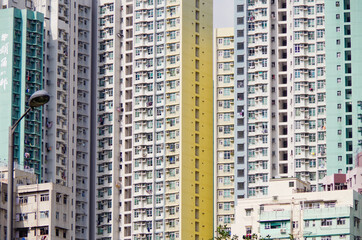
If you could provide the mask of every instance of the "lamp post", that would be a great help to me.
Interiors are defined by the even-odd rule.
[[[8,164],[8,197],[7,230],[7,240],[13,240],[14,229],[13,226],[14,204],[13,202],[14,196],[14,167],[13,157],[14,153],[14,149],[13,136],[17,126],[20,122],[33,108],[42,106],[48,102],[51,96],[44,90],[39,90],[32,94],[29,99],[28,103],[29,107],[25,112],[9,129],[9,133]]]

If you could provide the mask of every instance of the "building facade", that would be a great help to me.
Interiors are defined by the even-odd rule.
[[[2,114],[0,120],[1,126],[0,131],[3,136],[8,136],[9,128],[28,108],[27,102],[31,94],[43,87],[42,79],[43,75],[43,14],[28,10],[10,9],[3,9],[0,13],[1,21],[10,24],[2,24],[0,31],[1,38],[0,41],[0,76],[1,106]],[[32,169],[40,180],[42,177],[42,163],[41,159],[42,149],[42,108],[36,108],[31,111],[24,120],[18,126],[14,134],[14,161],[20,169]],[[0,144],[1,146],[0,150],[1,154],[0,159],[1,163],[7,165],[9,141],[7,137],[3,137]]]
[[[41,184],[23,185],[17,187],[16,195],[15,216],[15,222],[14,226],[15,230],[15,236],[18,240],[23,238],[31,240],[42,239],[75,239],[74,233],[71,229],[71,224],[75,221],[71,220],[73,219],[71,202],[69,197],[71,193],[71,188],[52,183],[45,183]]]
[[[329,191],[347,189],[352,189],[357,192],[361,194],[362,194],[362,165],[361,167],[362,161],[362,153],[359,153],[356,158],[355,163],[356,161],[356,164],[352,170],[348,170],[346,174],[341,173],[337,173],[327,176],[323,179],[323,187],[324,191]]]
[[[362,6],[360,1],[352,0],[345,0],[343,1],[326,1],[326,20],[328,23],[326,30],[326,45],[327,93],[327,114],[328,120],[327,124],[328,134],[327,141],[328,175],[335,173],[345,173],[350,170],[355,166],[354,160],[357,154],[362,151],[362,98],[358,91],[362,88],[362,84],[360,80],[361,63],[362,59],[360,53],[357,42],[361,41],[360,31],[358,27],[362,20],[359,9]]]
[[[247,66],[247,30],[246,26],[247,6],[247,1],[243,0],[235,0],[234,3],[234,75],[234,149],[234,165],[235,181],[234,197],[235,201],[238,199],[247,197],[248,184],[247,180],[248,168],[247,147],[248,149],[247,137],[248,133],[247,124],[247,117],[246,119],[248,109],[247,106],[247,84],[246,80]]]
[[[44,182],[51,182],[73,188],[68,200],[74,202],[72,211],[75,216],[72,220],[71,227],[75,231],[74,235],[68,234],[76,239],[89,239],[89,230],[90,173],[90,119],[91,65],[92,58],[91,53],[92,3],[86,0],[76,1],[57,0],[47,2],[31,1],[30,7],[44,14],[45,18],[44,28],[45,32],[44,43],[44,88],[51,96],[49,103],[45,106],[44,117],[43,166]]]
[[[236,209],[235,222],[232,226],[232,234],[236,234],[240,237],[250,234],[257,234],[263,237],[270,236],[270,239],[289,239],[291,235],[295,239],[323,239],[327,240],[340,239],[360,239],[361,234],[360,222],[362,213],[360,204],[362,199],[362,195],[352,190],[346,190],[323,192],[308,192],[310,185],[295,178],[275,179],[270,182],[270,196],[265,198],[239,200]],[[279,189],[284,189],[283,194]]]
[[[0,170],[0,190],[1,188],[0,197],[0,238],[2,239],[6,239],[7,237],[7,228],[8,200],[7,194],[8,180],[8,168],[6,167],[1,167]],[[15,185],[17,186],[24,185],[37,184],[38,182],[38,177],[34,173],[32,170],[28,169],[24,171],[24,170],[15,169],[14,172]],[[15,195],[13,199],[17,199]],[[15,214],[15,210],[12,212]],[[19,213],[21,212],[16,212]],[[15,220],[15,215],[14,218]]]
[[[212,67],[212,1],[158,0],[152,1],[121,1],[99,0],[97,4],[98,39],[97,64],[97,98],[96,191],[97,239],[207,239],[212,237],[212,186],[212,174],[213,170],[212,157]]]
[[[326,175],[326,144],[325,133],[326,129],[325,110],[326,105],[325,94],[325,50],[324,1],[273,1],[260,0],[256,1],[244,1],[236,2],[236,13],[235,48],[240,48],[240,57],[236,56],[235,61],[236,69],[246,61],[247,65],[240,74],[244,71],[247,91],[239,97],[245,97],[246,104],[235,107],[235,113],[240,119],[240,125],[243,121],[248,128],[239,134],[236,128],[236,145],[238,137],[247,136],[247,142],[241,145],[236,146],[235,154],[240,155],[243,150],[248,158],[240,158],[240,163],[244,161],[247,167],[244,171],[236,169],[236,176],[245,176],[245,180],[236,180],[236,187],[247,189],[246,197],[255,197],[268,195],[269,180],[276,177],[296,177],[311,182],[312,191],[317,191],[322,189],[320,181]],[[247,49],[247,59],[242,57],[242,48]],[[242,22],[246,25],[247,29],[242,29]],[[234,77],[239,78],[237,69]],[[236,86],[237,95],[239,90]]]
[[[21,79],[33,80],[33,78],[42,83],[42,87],[51,95],[50,101],[44,107],[43,116],[39,111],[39,117],[43,124],[39,124],[37,130],[41,135],[35,146],[42,146],[43,151],[39,151],[39,166],[35,168],[38,173],[40,182],[52,182],[64,186],[73,187],[70,201],[76,201],[73,205],[73,212],[77,216],[73,220],[72,227],[76,232],[75,239],[89,239],[89,234],[90,164],[90,112],[91,72],[92,2],[84,0],[73,1],[63,0],[50,1],[46,2],[30,0],[22,1],[12,1],[4,0],[0,2],[3,8],[10,8],[29,9],[40,12],[44,15],[44,28],[40,30],[43,37],[39,42],[44,45],[43,51],[40,55],[42,61],[39,68],[44,74],[39,76],[29,72],[29,76],[24,74]],[[32,157],[31,151],[20,154]],[[30,116],[39,110],[33,110]],[[29,142],[34,141],[32,137]],[[34,168],[31,164],[30,168]]]
[[[219,28],[214,30],[214,63],[213,65],[214,77],[214,155],[214,228],[219,225],[230,224],[231,220],[234,216],[234,160],[234,74],[234,46],[233,42],[234,36],[234,32],[233,28]]]
[[[14,208],[14,235],[16,239],[74,239],[75,232],[71,230],[71,226],[74,216],[72,213],[72,203],[70,200],[71,188],[52,183],[38,183],[38,176],[28,169],[24,170],[14,169],[14,177],[16,185]],[[0,167],[0,186],[1,190],[0,195],[0,235],[1,239],[6,239],[7,233],[7,189],[8,169],[5,167]]]

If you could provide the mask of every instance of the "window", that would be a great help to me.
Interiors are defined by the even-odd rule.
[[[309,227],[310,220],[305,220],[305,227]]]
[[[49,211],[40,211],[40,218],[49,218]]]
[[[309,15],[313,15],[314,13],[314,7],[309,7],[307,8],[308,12],[307,10],[308,14]]]
[[[354,227],[355,227],[359,229],[360,219],[358,217],[354,217]]]
[[[325,47],[325,43],[323,42],[318,42],[317,45],[317,51],[323,51]]]
[[[296,44],[295,47],[295,53],[299,53],[301,49],[301,45],[300,44]]]
[[[324,5],[320,4],[317,4],[316,8],[316,12],[319,13],[323,13],[324,11]]]
[[[265,223],[265,229],[270,229],[271,228],[271,224],[269,223]]]
[[[231,152],[229,151],[224,151],[224,159],[230,159],[231,157]]]
[[[40,196],[40,201],[49,201],[49,194],[44,194]]]
[[[321,226],[331,226],[332,224],[332,219],[322,219],[321,222]]]
[[[244,43],[237,43],[237,49],[239,50],[243,50],[244,48]]]
[[[237,5],[237,12],[243,12],[244,10],[244,5]]]
[[[28,203],[28,197],[19,197],[19,204],[24,204]]]
[[[337,218],[337,225],[345,225],[346,224],[346,220],[343,218]]]
[[[315,51],[315,45],[313,44],[309,44],[308,47],[308,52],[310,53],[314,53]]]
[[[298,227],[298,221],[293,221],[293,229],[299,228]]]

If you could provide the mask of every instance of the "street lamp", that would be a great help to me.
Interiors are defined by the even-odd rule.
[[[51,96],[44,90],[39,90],[32,94],[29,99],[28,103],[29,107],[25,112],[9,129],[9,145],[8,152],[9,150],[8,161],[8,203],[7,226],[7,240],[13,240],[13,216],[14,208],[13,210],[14,186],[13,178],[14,176],[14,164],[13,160],[14,150],[13,135],[17,126],[20,122],[33,108],[42,106],[48,102]]]

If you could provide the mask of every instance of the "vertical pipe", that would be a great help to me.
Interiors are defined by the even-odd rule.
[[[7,240],[13,240],[13,205],[14,187],[13,181],[14,169],[13,154],[14,156],[13,138],[13,134],[12,127],[9,127],[9,138],[8,159],[8,197],[7,202],[8,200],[7,219]]]

